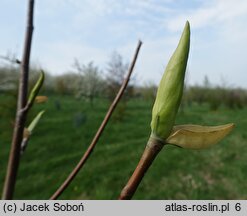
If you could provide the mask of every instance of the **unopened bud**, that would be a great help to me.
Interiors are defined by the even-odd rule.
[[[170,60],[169,61],[164,74],[159,85],[157,93],[155,102],[153,107],[152,116],[151,126],[152,134],[151,136],[165,141],[170,134],[174,125],[177,112],[180,105],[181,100],[183,92],[184,84],[184,80],[187,63],[189,53],[190,41],[190,29],[189,22],[187,21],[178,45]]]

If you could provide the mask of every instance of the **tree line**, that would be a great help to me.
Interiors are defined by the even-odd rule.
[[[42,91],[43,94],[48,95],[52,94],[71,95],[78,99],[81,99],[89,102],[93,107],[95,98],[102,98],[112,101],[115,96],[117,91],[120,87],[128,68],[128,64],[118,52],[113,52],[104,72],[92,61],[85,64],[80,62],[78,59],[75,59],[71,71],[60,75],[52,75],[46,71],[46,79]],[[201,105],[208,104],[211,110],[216,110],[223,106],[230,109],[241,109],[247,106],[247,93],[246,89],[240,88],[235,88],[223,85],[213,86],[206,76],[203,85],[186,86],[182,102],[183,106],[190,106],[194,103]],[[135,77],[127,88],[119,109],[124,108],[129,97],[130,98],[135,98],[153,102],[155,98],[157,87],[157,85],[151,82],[140,85]],[[0,65],[0,94],[6,94],[15,97],[17,93],[17,89],[19,68],[14,62],[10,64],[4,64]],[[29,86],[33,86],[39,75],[40,68],[32,66],[30,75]]]

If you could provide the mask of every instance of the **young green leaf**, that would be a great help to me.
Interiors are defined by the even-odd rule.
[[[29,134],[33,134],[32,133],[34,129],[38,123],[40,119],[44,113],[46,111],[42,110],[44,111],[39,112],[37,115],[30,124],[27,129],[29,133]]]
[[[42,111],[37,114],[37,115],[33,120],[28,127],[29,128],[24,128],[23,138],[22,141],[21,145],[20,154],[22,155],[27,147],[30,137],[31,136],[34,129],[38,123],[40,119],[45,111]]]
[[[169,61],[164,74],[159,85],[155,102],[153,107],[152,116],[151,126],[152,134],[151,136],[165,141],[171,132],[172,128],[174,124],[177,112],[180,105],[181,99],[183,93],[184,79],[187,63],[189,53],[190,41],[190,26],[188,21],[187,21],[180,40],[178,45],[170,60]]]
[[[194,149],[202,149],[207,148],[217,143],[222,139],[234,128],[234,124],[229,124],[217,126],[212,126],[190,125],[182,125],[174,126],[171,135],[167,138],[166,143],[175,145],[179,146],[183,148]]]

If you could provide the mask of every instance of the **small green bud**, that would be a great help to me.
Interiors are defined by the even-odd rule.
[[[41,73],[38,80],[37,81],[30,94],[28,100],[28,104],[32,105],[35,100],[35,99],[39,92],[42,86],[44,81],[45,75],[43,70],[41,70]]]
[[[152,134],[151,136],[165,141],[170,134],[174,125],[177,112],[180,105],[181,99],[183,92],[184,83],[184,79],[187,63],[189,53],[190,41],[190,26],[188,21],[187,21],[178,45],[170,60],[169,61],[164,74],[159,85],[155,101],[152,112],[152,117],[151,126]]]

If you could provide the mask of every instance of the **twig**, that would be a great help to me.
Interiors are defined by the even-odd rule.
[[[20,65],[21,63],[21,61],[19,59],[15,58],[11,58],[8,56],[6,56],[0,55],[0,58],[11,63],[14,63]]]
[[[165,144],[159,140],[151,138],[150,138],[142,156],[136,168],[125,187],[123,189],[118,199],[121,200],[126,200],[131,199],[140,183],[142,180],[146,172],[151,165],[153,161],[156,157]]]
[[[130,66],[128,72],[126,79],[123,82],[114,100],[108,110],[107,114],[106,114],[104,119],[94,137],[90,145],[79,162],[74,169],[67,178],[58,189],[51,197],[50,199],[53,200],[58,198],[63,192],[75,177],[80,170],[86,162],[93,150],[97,143],[97,142],[105,128],[115,108],[122,96],[126,88],[133,70],[135,65],[142,42],[140,41],[139,41],[136,49],[134,57]]]
[[[24,109],[26,105],[27,101],[28,84],[29,64],[30,55],[32,38],[33,28],[33,18],[34,4],[34,0],[29,0],[28,5],[27,22],[24,49],[21,65],[21,72],[19,82],[18,100],[16,117],[12,141],[7,170],[3,192],[2,199],[12,199],[13,197],[16,180],[19,165],[20,157],[20,148],[23,136],[24,127],[26,119],[26,115],[27,113]]]

